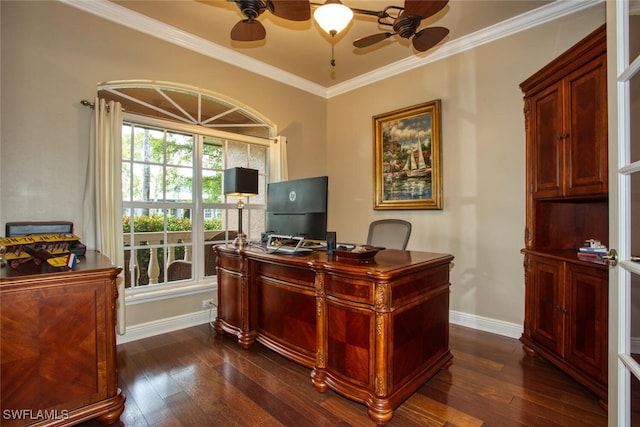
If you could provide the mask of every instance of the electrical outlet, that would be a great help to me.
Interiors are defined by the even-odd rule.
[[[202,300],[202,309],[208,309],[213,307],[214,305],[213,299],[208,299],[206,300]]]

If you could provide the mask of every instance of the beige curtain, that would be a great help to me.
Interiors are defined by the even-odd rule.
[[[270,141],[270,173],[269,182],[273,182],[288,181],[287,151],[287,144],[286,137],[278,136]]]
[[[124,258],[122,224],[122,202],[121,145],[123,114],[120,103],[111,101],[107,103],[104,99],[96,98],[94,104],[94,117],[91,128],[91,142],[90,146],[84,197],[84,229],[86,234],[84,238],[88,248],[94,248],[109,258],[113,264],[124,267]],[[126,333],[125,320],[124,287],[123,275],[119,275],[118,280],[118,301],[117,315],[118,334]]]

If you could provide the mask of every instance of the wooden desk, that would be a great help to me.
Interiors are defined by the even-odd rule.
[[[314,252],[309,255],[284,255],[268,254],[256,249],[239,249],[218,245],[218,313],[215,323],[216,332],[234,334],[242,347],[249,348],[256,341],[294,361],[311,368],[311,382],[320,392],[330,389],[367,406],[370,417],[378,424],[383,424],[392,418],[394,410],[440,369],[450,365],[452,357],[449,347],[449,273],[452,255],[408,251],[386,250],[377,253],[374,264],[359,264],[328,258],[325,252]]]
[[[109,259],[93,251],[87,251],[72,271],[57,271],[44,263],[38,266],[31,262],[20,265],[16,270],[8,266],[0,270],[0,363],[1,398],[0,425],[5,426],[31,425],[44,426],[74,425],[86,420],[95,418],[102,423],[109,424],[118,420],[124,409],[125,398],[117,386],[115,327],[116,277],[121,269],[112,265]]]

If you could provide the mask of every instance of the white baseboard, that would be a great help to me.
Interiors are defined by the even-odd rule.
[[[449,319],[451,323],[458,325],[513,338],[520,338],[523,330],[522,324],[515,324],[494,319],[469,314],[455,311],[450,311]]]
[[[117,335],[117,344],[121,344],[169,332],[203,324],[213,321],[217,314],[215,307],[210,310],[204,310],[188,314],[159,320],[136,325],[128,326],[125,335]],[[449,319],[450,323],[516,339],[520,337],[522,333],[522,325],[502,321],[455,311],[450,311]],[[640,337],[632,337],[631,344],[631,351],[634,353],[640,353]]]
[[[172,317],[135,325],[127,326],[125,335],[116,335],[116,343],[121,344],[169,332],[203,324],[213,321],[216,317],[218,311],[214,308]]]
[[[450,311],[450,323],[504,336],[515,338],[520,338],[523,331],[523,326],[519,324],[515,324],[492,319],[454,311]],[[640,354],[640,337],[631,337],[630,346],[631,353],[636,354]]]
[[[207,323],[214,320],[217,313],[215,308],[208,310],[204,310],[187,314],[135,325],[127,326],[125,335],[117,335],[117,344],[121,344],[169,332]],[[450,322],[458,325],[467,327],[513,338],[519,338],[522,331],[522,326],[498,320],[468,314],[454,311],[450,311]]]

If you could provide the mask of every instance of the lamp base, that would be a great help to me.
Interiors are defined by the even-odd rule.
[[[248,246],[249,242],[247,241],[246,236],[244,233],[238,233],[237,236],[232,243],[233,246],[242,248]]]

